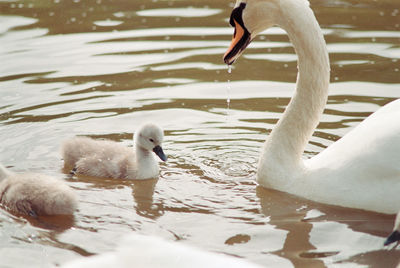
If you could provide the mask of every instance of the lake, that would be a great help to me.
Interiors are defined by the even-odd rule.
[[[382,247],[385,237],[392,231],[394,216],[320,204],[288,194],[259,187],[255,181],[257,163],[262,144],[282,114],[294,91],[297,72],[297,58],[285,32],[278,28],[269,29],[254,40],[229,73],[221,58],[230,43],[233,31],[228,22],[234,1],[82,0],[0,1],[0,162],[14,171],[29,171],[45,173],[64,181],[78,193],[80,205],[73,218],[57,217],[29,218],[11,214],[4,209],[0,209],[0,245],[1,267],[51,267],[65,263],[72,259],[113,250],[124,235],[134,232],[161,237],[210,251],[244,258],[267,267],[394,267],[400,260],[399,246]],[[304,153],[304,158],[312,157],[347,133],[369,115],[385,104],[400,97],[400,4],[398,0],[356,1],[311,0],[311,4],[325,36],[331,61],[331,80],[329,100],[321,120]],[[132,135],[143,122],[154,122],[165,129],[164,151],[169,159],[160,164],[161,171],[159,180],[135,181],[89,178],[71,176],[64,169],[59,147],[64,139],[78,135],[115,140],[127,146],[132,146]]]

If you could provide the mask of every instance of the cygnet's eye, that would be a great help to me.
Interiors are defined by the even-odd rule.
[[[148,140],[153,143],[155,141],[151,138]]]

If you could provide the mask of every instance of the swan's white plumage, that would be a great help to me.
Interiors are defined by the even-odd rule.
[[[87,258],[81,258],[61,266],[63,268],[104,268],[112,267],[125,268],[135,267],[138,268],[166,268],[170,267],[211,268],[229,267],[230,268],[259,268],[261,267],[242,259],[221,254],[213,253],[205,251],[177,242],[172,242],[153,236],[147,236],[136,234],[130,234],[124,238],[123,243],[114,251]]]
[[[0,166],[0,203],[12,212],[22,214],[34,216],[39,215],[72,215],[77,207],[77,198],[73,190],[64,183],[52,177],[46,175],[35,173],[15,173],[8,170],[1,165]]]
[[[161,151],[161,157],[165,162],[166,158],[162,151],[161,146],[163,139],[163,132],[161,128],[153,124],[146,124],[139,128],[135,135],[134,144],[134,149],[125,147],[117,142],[106,140],[96,140],[86,137],[76,137],[65,141],[62,146],[62,154],[66,168],[76,168],[76,173],[89,176],[108,178],[137,179],[146,179],[158,177],[159,171],[158,163],[152,154],[153,148],[159,148],[158,155]]]
[[[295,194],[319,202],[392,214],[396,213],[400,208],[400,100],[393,101],[377,111],[346,135],[313,158],[303,161],[302,154],[306,145],[318,123],[328,97],[329,75],[329,60],[325,42],[321,30],[306,0],[237,0],[236,8],[245,3],[242,15],[244,25],[253,38],[260,32],[273,25],[278,25],[286,31],[298,55],[298,74],[296,91],[282,117],[274,128],[264,145],[259,162],[257,181],[263,186]],[[241,50],[235,57],[239,57]]]

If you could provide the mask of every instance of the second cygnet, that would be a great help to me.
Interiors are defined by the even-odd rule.
[[[31,216],[46,215],[69,215],[73,214],[77,207],[77,198],[75,192],[68,186],[64,183],[50,176],[36,173],[15,173],[0,165],[0,203],[12,212]]]

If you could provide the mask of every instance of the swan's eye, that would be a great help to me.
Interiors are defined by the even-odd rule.
[[[153,143],[155,141],[151,138],[148,140]]]

